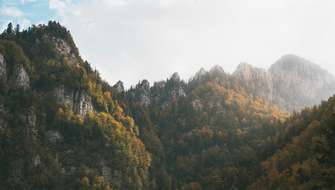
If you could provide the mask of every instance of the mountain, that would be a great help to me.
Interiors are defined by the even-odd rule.
[[[121,80],[112,86],[102,80],[97,71],[92,69],[89,63],[81,58],[69,31],[58,23],[50,21],[47,25],[33,26],[23,31],[13,31],[10,26],[0,36],[0,181],[1,189],[48,189],[139,190],[143,189],[164,190],[196,190],[207,189],[211,190],[232,189],[334,189],[335,171],[334,154],[334,96],[319,106],[306,108],[299,112],[286,112],[317,103],[332,93],[333,77],[314,64],[295,56],[285,56],[278,61],[268,70],[255,68],[247,64],[241,64],[233,74],[228,74],[219,66],[215,66],[208,71],[201,69],[187,82],[181,79],[178,73],[174,73],[166,80],[150,84],[148,80],[143,80],[129,89],[125,89]]]
[[[305,107],[309,107],[315,105],[320,104],[322,100],[326,100],[335,93],[335,78],[326,71],[310,61],[294,55],[285,55],[273,64],[268,71],[263,69],[255,68],[250,65],[244,63],[240,64],[233,74],[249,91],[251,93],[261,97],[274,104],[275,104],[288,111],[299,111]]]
[[[259,162],[270,156],[272,143],[270,137],[275,135],[278,125],[288,117],[288,113],[284,112],[274,105],[270,104],[258,97],[251,96],[228,74],[220,66],[215,66],[209,71],[201,70],[188,82],[182,81],[176,72],[168,80],[154,83],[151,87],[148,81],[144,80],[120,96],[119,100],[125,111],[131,115],[139,125],[143,135],[142,139],[153,157],[153,164],[159,157],[159,168],[153,171],[160,181],[153,183],[152,189],[191,189],[197,187],[201,187],[205,189],[215,189],[244,188],[257,178],[262,169]]]
[[[262,162],[262,166],[265,171],[265,175],[261,177],[248,188],[260,190],[265,189],[334,189],[335,171],[335,152],[333,147],[335,146],[334,136],[335,130],[335,95],[327,101],[323,101],[321,105],[312,109],[305,109],[300,113],[293,116],[283,124],[283,131],[278,134],[277,143],[280,148],[269,158]]]
[[[138,127],[134,122],[133,118],[123,112],[117,101],[112,98],[112,88],[100,78],[98,73],[92,69],[88,63],[82,60],[69,32],[57,23],[51,22],[47,25],[34,26],[21,32],[16,32],[7,29],[0,37],[0,144],[0,173],[1,189],[147,189],[149,182],[149,169],[151,161],[150,153],[146,149],[138,134]]]

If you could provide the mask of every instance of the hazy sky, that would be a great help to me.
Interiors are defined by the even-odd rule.
[[[103,77],[112,83],[122,79],[127,86],[137,83],[140,79],[147,78],[150,82],[165,79],[177,70],[185,80],[202,67],[207,69],[214,65],[220,65],[228,72],[232,72],[240,62],[246,62],[256,66],[267,68],[280,57],[285,54],[296,54],[306,58],[320,65],[335,75],[335,0],[329,0],[75,0],[0,0],[0,24],[5,25],[9,21],[18,22],[26,26],[32,23],[43,23],[50,19],[58,20],[70,30],[83,57],[99,70]]]

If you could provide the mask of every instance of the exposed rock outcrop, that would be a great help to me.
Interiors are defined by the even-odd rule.
[[[7,128],[6,113],[6,111],[4,107],[3,102],[2,103],[0,98],[0,130],[3,129]]]
[[[253,91],[255,96],[266,97],[268,101],[272,101],[273,91],[273,87],[272,78],[271,74],[266,71],[266,70],[258,68],[255,68],[250,65],[245,63],[241,63],[237,68],[233,75],[239,80],[245,83],[247,87]]]
[[[17,65],[17,68],[16,66],[15,71],[12,77],[13,77],[12,80],[14,84],[14,87],[19,88],[28,89],[30,86],[30,79],[26,71],[22,65]]]
[[[123,93],[125,90],[124,86],[122,81],[118,81],[112,88],[113,88],[114,92],[119,93]]]
[[[176,72],[174,73],[173,73],[170,79],[171,80],[177,82],[181,81],[180,80],[180,77],[178,73]]]
[[[248,89],[250,93],[263,98],[270,102],[275,104],[288,111],[297,111],[305,107],[316,105],[320,103],[321,101],[326,99],[335,93],[335,78],[317,65],[309,61],[294,55],[285,55],[272,65],[268,71],[261,69],[252,67],[251,65],[241,63],[233,74],[234,77]]]
[[[3,55],[0,53],[0,83],[5,83],[7,79],[6,63]]]
[[[54,90],[54,94],[56,98],[57,102],[57,103],[62,105],[67,106],[71,109],[76,113],[84,116],[85,115],[89,112],[93,111],[93,106],[91,98],[87,93],[82,90],[70,90],[66,88],[63,86],[59,86]]]
[[[201,68],[193,77],[191,80],[192,81],[200,81],[205,77],[208,72],[203,68]]]
[[[150,84],[148,80],[143,80],[143,81],[139,83],[136,87],[136,91],[134,95],[135,97],[135,99],[137,99],[141,105],[145,106],[149,106],[150,102],[151,104],[151,100],[150,93],[151,95],[150,88]]]
[[[51,130],[50,130],[46,132],[46,137],[49,142],[53,144],[54,144],[61,141],[63,138],[61,134],[57,131]]]

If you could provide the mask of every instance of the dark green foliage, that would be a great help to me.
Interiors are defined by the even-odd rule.
[[[0,42],[0,52],[5,58],[7,76],[2,83],[3,87],[0,94],[0,173],[1,189],[141,189],[145,189],[148,185],[148,172],[151,161],[150,156],[138,135],[138,128],[131,117],[127,116],[119,105],[112,97],[111,88],[106,82],[102,81],[97,72],[92,70],[89,64],[81,59],[68,31],[57,23],[49,22],[48,26],[43,25],[35,26],[21,32],[8,30],[1,35]],[[89,104],[92,100],[92,108],[83,113],[74,107],[83,109],[82,104]],[[21,67],[28,74],[27,78],[14,77],[19,75],[17,68]],[[16,87],[12,84],[25,82],[20,80],[30,80],[27,88]],[[70,95],[57,94],[55,90],[61,87]],[[63,103],[58,99],[69,99],[68,104]],[[90,98],[86,102],[82,102],[85,96]]]
[[[6,77],[0,81],[0,177],[1,189],[130,189],[174,189],[191,190],[214,189],[334,189],[335,171],[334,165],[335,155],[334,147],[335,123],[335,96],[318,107],[306,109],[300,113],[288,114],[258,97],[239,83],[236,79],[218,67],[187,82],[181,81],[177,73],[165,81],[155,83],[151,88],[147,79],[127,91],[119,91],[101,79],[98,72],[92,69],[89,63],[82,60],[69,32],[58,23],[50,21],[47,25],[33,26],[23,31],[10,25],[0,36],[0,54],[4,56],[6,64]],[[28,79],[15,77],[18,73],[18,68],[23,68],[29,79],[29,85],[25,87],[13,85]]]

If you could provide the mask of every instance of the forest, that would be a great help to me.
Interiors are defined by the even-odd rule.
[[[201,70],[187,81],[182,80],[177,73],[172,74],[168,79],[156,82],[152,85],[145,79],[128,89],[124,88],[121,81],[113,85],[103,80],[98,71],[92,68],[88,62],[82,59],[69,31],[58,23],[51,20],[47,25],[32,26],[21,31],[19,26],[14,27],[10,23],[0,37],[0,189],[35,189],[134,190],[179,190],[292,189],[310,190],[321,189],[335,189],[335,138],[335,95],[317,105],[307,107],[298,111],[292,111],[260,94],[262,81],[251,83],[240,76],[224,72],[220,66],[216,66],[208,71]],[[286,99],[286,103],[294,100]]]

